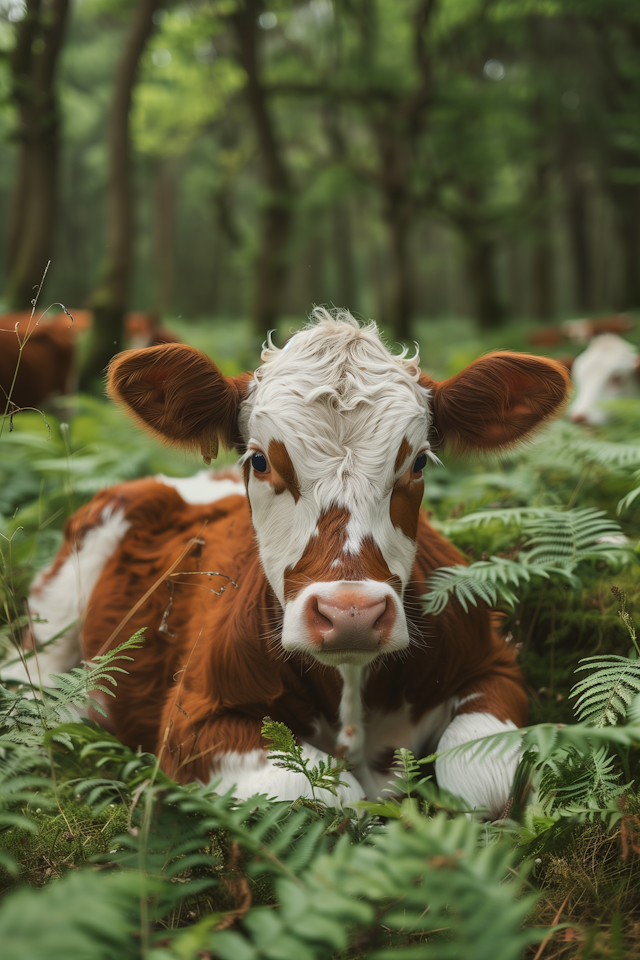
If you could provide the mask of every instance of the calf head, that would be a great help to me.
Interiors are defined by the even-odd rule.
[[[318,308],[313,323],[293,337],[282,351],[268,341],[258,371],[235,378],[224,378],[208,358],[189,346],[170,345],[119,354],[110,368],[110,391],[145,427],[171,443],[201,450],[206,459],[216,455],[219,441],[241,451],[252,518],[264,571],[283,609],[281,644],[286,651],[309,655],[328,665],[363,664],[409,646],[409,633],[402,600],[413,567],[424,474],[433,443],[446,441],[461,450],[495,450],[516,443],[560,409],[568,393],[568,373],[554,361],[503,352],[485,356],[451,379],[438,383],[419,371],[418,356],[392,355],[381,341],[374,324],[362,327],[345,311],[332,315]]]

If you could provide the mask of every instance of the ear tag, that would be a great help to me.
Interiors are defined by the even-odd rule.
[[[201,446],[201,454],[205,464],[210,465],[212,459],[217,458],[219,447],[219,445],[217,437],[213,437],[203,442]]]

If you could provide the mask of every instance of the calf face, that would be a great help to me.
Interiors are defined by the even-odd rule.
[[[463,450],[496,449],[513,444],[558,410],[567,396],[568,376],[559,363],[505,352],[484,357],[450,380],[438,383],[420,372],[418,356],[392,355],[381,341],[374,324],[361,328],[349,314],[315,310],[315,322],[294,336],[282,351],[269,341],[256,374],[225,379],[207,358],[190,347],[173,345],[123,353],[111,364],[110,390],[148,429],[175,444],[200,448],[206,460],[217,453],[218,440],[241,451],[252,518],[264,571],[283,609],[281,640],[283,650],[311,656],[326,664],[364,664],[407,647],[411,637],[402,602],[415,556],[418,516],[423,493],[423,471],[432,453],[430,444],[447,440]]]
[[[614,334],[604,334],[595,338],[586,350],[574,360],[571,371],[576,390],[576,395],[569,409],[569,414],[573,422],[597,426],[606,423],[608,418],[607,411],[601,406],[605,401],[640,395],[640,383],[639,360],[636,350],[631,344]]]

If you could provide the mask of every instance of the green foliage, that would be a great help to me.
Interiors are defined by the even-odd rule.
[[[365,845],[354,845],[344,837],[329,854],[324,854],[296,881],[281,879],[276,886],[280,906],[274,911],[256,911],[245,920],[243,933],[202,931],[200,946],[211,949],[224,960],[282,957],[287,960],[325,960],[351,944],[373,959],[425,957],[509,960],[518,957],[525,945],[540,938],[538,931],[519,929],[534,900],[530,894],[517,898],[519,884],[505,880],[512,862],[506,847],[478,847],[479,826],[462,817],[450,822],[443,813],[432,819],[418,815],[410,804],[403,808],[402,820],[390,823],[384,832]],[[180,936],[176,938],[176,952],[166,956],[179,956]],[[183,939],[193,945],[192,931]],[[432,930],[447,936],[434,937]]]
[[[273,721],[269,718],[264,718],[262,726],[262,736],[270,743],[269,756],[275,766],[301,774],[308,780],[314,802],[316,802],[316,790],[325,789],[334,796],[337,796],[338,787],[345,785],[339,778],[341,773],[344,769],[344,764],[330,758],[328,763],[320,759],[317,765],[312,766],[310,760],[304,757],[302,746],[297,743],[291,731],[283,723]]]
[[[41,696],[30,699],[19,692],[15,693],[0,686],[0,735],[9,742],[30,745],[41,743],[44,735],[50,732],[52,740],[61,739],[68,746],[69,740],[63,729],[64,724],[77,722],[79,718],[77,709],[89,706],[105,717],[106,713],[100,703],[88,695],[93,691],[99,691],[111,697],[115,694],[107,684],[116,687],[114,674],[127,672],[118,662],[131,662],[133,658],[125,652],[141,648],[144,630],[140,630],[129,639],[110,651],[95,658],[95,666],[74,668],[70,673],[51,675],[56,686],[44,686],[33,678],[32,686]]]
[[[614,567],[621,565],[628,556],[620,527],[616,522],[605,517],[604,512],[586,508],[563,512],[546,508],[530,509],[512,508],[484,514],[472,514],[461,521],[449,521],[444,527],[462,529],[473,524],[502,523],[516,529],[524,539],[515,559],[494,557],[465,566],[442,568],[435,571],[428,582],[429,592],[426,597],[426,611],[437,615],[443,611],[451,596],[455,596],[465,611],[480,600],[492,606],[502,603],[513,609],[518,598],[509,585],[518,586],[536,579],[562,578],[578,589],[582,581],[574,574],[580,564],[586,561],[601,560]]]
[[[579,681],[573,688],[571,696],[577,698],[574,708],[578,719],[599,727],[625,720],[630,706],[640,694],[640,661],[618,656],[610,655],[587,658],[577,667],[577,671],[592,671],[589,676]]]
[[[133,873],[104,874],[86,870],[81,872],[71,871],[66,877],[39,890],[19,889],[7,895],[0,908],[0,934],[3,956],[7,960],[79,960],[83,958],[102,960],[140,956],[135,947],[134,933],[137,928],[139,898],[154,889],[152,883]]]

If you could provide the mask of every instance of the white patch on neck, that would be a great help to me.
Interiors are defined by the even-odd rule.
[[[339,713],[341,726],[337,738],[337,752],[357,768],[364,760],[365,730],[362,691],[366,667],[353,664],[344,664],[337,668],[342,678],[343,682]]]

